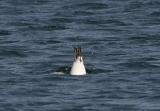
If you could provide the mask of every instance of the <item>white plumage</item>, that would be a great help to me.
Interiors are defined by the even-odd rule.
[[[86,75],[86,70],[84,64],[83,56],[81,50],[81,48],[76,48],[74,49],[75,55],[75,59],[72,66],[70,73],[72,75]]]

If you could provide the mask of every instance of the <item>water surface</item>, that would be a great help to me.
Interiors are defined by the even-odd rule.
[[[160,0],[154,0],[83,0],[25,0],[1,0],[0,3],[0,110],[3,111],[72,111],[78,110],[83,111],[160,111],[160,53]],[[73,59],[73,47],[82,45],[85,55],[85,64],[89,74],[85,76],[73,76],[69,75],[69,70],[71,67]]]

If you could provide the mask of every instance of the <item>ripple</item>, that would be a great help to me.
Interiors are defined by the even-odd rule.
[[[0,36],[11,35],[11,32],[7,30],[0,30]]]
[[[23,1],[9,1],[7,2],[11,5],[23,6],[22,5],[26,6],[24,5],[34,5],[32,4],[37,5],[41,5],[46,4],[50,2],[49,0],[27,0],[29,1],[25,0]]]
[[[78,7],[83,7],[87,9],[94,9],[92,10],[100,9],[104,9],[108,8],[108,5],[101,3],[82,3],[84,4],[79,4],[75,6]]]
[[[42,27],[38,26],[40,27],[30,26],[29,29],[34,30],[47,31],[59,30],[63,30],[68,29],[64,26],[60,25],[48,25],[44,26],[40,26]]]
[[[75,8],[86,9],[99,10],[108,8],[108,5],[103,3],[83,3],[79,4],[76,4],[68,6],[65,6],[62,8],[67,9],[65,8],[69,9],[68,8],[74,9]]]
[[[86,24],[104,24],[102,25],[106,24],[109,25],[107,24],[112,24],[118,26],[127,26],[127,24],[123,22],[118,20],[112,20],[114,19],[110,20],[80,20]]]
[[[156,11],[154,12],[153,12],[149,15],[152,16],[159,17],[160,15],[160,11]]]
[[[7,57],[27,57],[23,52],[14,50],[0,50],[0,56]]]
[[[49,19],[49,21],[57,23],[72,23],[73,22],[72,18],[62,17],[58,18],[55,18]]]
[[[144,6],[143,2],[137,1],[133,1],[128,4],[127,5],[125,9],[125,11],[129,12],[128,11],[130,12],[139,10]]]
[[[151,7],[156,8],[154,7],[159,7],[160,3],[158,0],[153,1],[151,0],[148,1],[144,4],[148,7]]]
[[[76,11],[72,14],[78,16],[87,16],[95,14],[94,13],[86,11]]]
[[[16,26],[31,26],[35,24],[25,21],[20,21],[22,22],[18,21],[14,22],[16,21],[12,22],[10,22],[5,25]]]
[[[145,43],[153,43],[151,44],[155,43],[158,43],[160,40],[159,35],[160,37],[160,35],[156,34],[158,35],[154,34],[156,35],[145,35],[147,34],[136,37],[133,37],[127,38],[131,41],[136,43],[134,44],[142,43],[140,44]]]
[[[127,68],[136,69],[154,69],[152,68],[157,69],[160,67],[156,65],[153,65],[147,62],[137,61],[129,61],[129,62],[118,64],[122,67],[123,66]]]
[[[58,40],[46,39],[48,40],[37,40],[33,42],[36,43],[40,45],[44,45],[47,44],[45,45],[50,44],[57,44],[62,42]]]

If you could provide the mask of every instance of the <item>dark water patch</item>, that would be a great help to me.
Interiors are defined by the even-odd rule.
[[[34,3],[36,5],[41,5],[48,4],[52,2],[51,0],[35,0]]]
[[[103,42],[99,41],[94,40],[94,41],[87,43],[86,44],[86,45],[90,45],[91,46],[95,44],[99,45]],[[88,53],[87,51],[86,55]]]
[[[58,53],[54,55],[50,55],[49,57],[50,59],[57,58],[70,58],[71,55],[69,54],[64,55],[62,52],[56,52]],[[65,65],[66,64],[69,62],[67,59],[62,61],[65,61]],[[53,50],[53,48],[50,49]],[[58,60],[61,61],[61,60],[62,59]],[[72,59],[71,60],[72,62]]]
[[[69,74],[71,69],[71,67],[65,66],[61,67],[60,66],[57,70],[56,68],[56,72],[63,72],[65,74]]]
[[[87,74],[95,74],[102,73],[107,72],[105,73],[111,72],[111,70],[107,70],[99,69],[94,66],[95,67],[87,67],[86,70]],[[87,65],[86,64],[86,66],[87,66]]]
[[[33,96],[36,97],[34,96],[39,97],[43,97],[51,95],[48,93],[51,93],[47,90],[43,88],[44,89],[40,88],[35,87],[37,88],[32,88],[28,89],[20,88],[14,90],[10,92],[11,95],[16,96],[23,97],[23,96],[27,97],[29,96]]]
[[[32,41],[35,43],[41,45],[54,44],[58,44],[62,42],[58,40],[54,40],[50,39],[49,40],[47,39],[45,40],[38,40]]]
[[[7,7],[3,7],[2,11],[1,9],[2,15],[9,15],[7,16],[14,15],[12,16],[18,15],[16,16],[22,15],[26,13],[30,13],[29,12],[28,10],[22,10],[24,9],[20,7],[8,6]]]
[[[34,107],[37,106],[43,106],[55,104],[58,104],[58,102],[54,101],[53,102],[41,101],[34,101],[36,100],[32,101],[31,103],[31,101],[26,104],[33,107],[34,105]]]
[[[95,30],[104,31],[108,31],[112,33],[123,33],[128,32],[128,30],[119,28],[110,28],[104,27],[102,28],[98,28]]]
[[[11,104],[5,104],[3,105],[7,107],[2,108],[2,111],[17,111],[17,108],[12,108],[13,105]],[[1,108],[0,107],[0,109],[1,109]]]
[[[59,72],[58,71],[60,71],[63,72],[60,70],[57,71],[57,72],[54,72],[54,74],[52,73],[49,74],[49,76],[45,76],[45,77],[43,77],[43,79],[44,81],[59,81],[59,82],[62,81],[63,82],[63,81],[71,81],[71,80],[75,80],[73,78],[70,78],[70,76],[69,73],[65,73],[65,75],[64,74],[61,75],[61,74],[58,74]],[[64,69],[62,69],[63,71]],[[65,71],[67,71],[65,70]],[[57,74],[56,73],[57,73]]]
[[[61,17],[73,17],[73,11],[71,10],[72,11],[65,9],[63,10],[57,11],[54,15],[54,16]],[[69,11],[71,13],[65,13]]]
[[[40,68],[42,70],[43,73],[45,71],[46,73],[50,70],[45,70],[45,69],[48,69],[48,67],[51,67],[52,62],[51,61],[43,61],[43,62],[39,62],[37,64],[36,67]],[[48,71],[46,72],[46,71]]]
[[[115,111],[117,110],[120,111],[135,111],[139,109],[134,106],[136,105],[122,105],[124,104],[120,105],[112,104],[111,106],[113,107],[109,109]]]
[[[58,40],[46,40],[46,44],[55,44],[56,43],[57,44],[62,42]]]
[[[124,97],[122,97],[123,92],[122,94],[121,91],[117,90],[115,91],[119,92],[117,91],[121,92],[119,94],[115,93],[110,93],[112,92],[108,93],[108,96],[109,100],[110,98],[114,99],[118,98],[116,99],[124,99]]]
[[[0,30],[0,36],[11,35],[11,32],[7,30]]]
[[[1,41],[0,42],[2,44],[7,44],[18,43],[20,41],[16,40],[3,40]]]
[[[15,4],[15,6],[22,5],[30,5],[34,2],[30,0],[26,1],[28,0],[24,0],[22,1],[18,0],[16,1],[8,1],[7,3],[14,6]]]
[[[13,21],[8,23],[5,25],[16,26],[31,26],[36,25],[32,23],[28,21],[29,22],[25,21],[15,21],[17,22]]]
[[[51,64],[54,64],[50,61],[46,61],[48,60],[44,61],[46,60],[42,61],[41,58],[37,57],[40,55],[34,55],[33,57],[32,55],[33,61],[32,63],[32,61],[28,62],[25,64],[24,65],[25,62],[20,63],[22,64],[24,68],[28,69],[27,73],[32,74],[34,72],[35,76],[37,74],[47,74],[52,72],[53,71],[52,67],[53,65]],[[43,55],[45,54],[41,54],[41,56]],[[45,59],[47,59],[46,57]],[[32,76],[34,75],[30,75]]]
[[[82,3],[80,4],[76,4],[68,6],[64,6],[63,8],[66,9],[78,9],[76,8],[81,9],[95,10],[107,9],[108,7],[108,5],[103,3]]]
[[[149,97],[150,101],[155,102],[153,101],[157,102],[160,102],[160,95],[153,95],[155,96]]]
[[[148,82],[159,84],[160,83],[160,79],[158,78],[152,78],[154,77],[150,78],[144,79]]]
[[[151,16],[154,17],[152,16],[159,17],[160,15],[160,11],[155,11],[151,13],[150,16]]]
[[[79,20],[77,20],[81,23],[95,25],[93,24],[97,25],[99,24],[106,25],[112,25],[121,26],[125,26],[130,25],[126,23],[119,20],[114,19],[110,20],[112,19],[105,20],[101,19],[97,20],[93,19],[85,19],[83,20],[84,19]]]
[[[141,9],[144,5],[143,2],[137,1],[133,1],[128,4],[127,5],[125,8],[125,11],[130,12],[141,10]]]
[[[85,38],[81,36],[75,36],[77,37],[74,36],[70,36],[72,37],[63,38],[66,40],[71,42],[82,41],[82,42],[86,40]]]
[[[140,36],[135,37],[131,37],[127,38],[132,42],[139,43],[144,43],[142,44],[146,43],[150,43],[157,42],[155,43],[160,42],[160,35],[154,34],[156,35],[151,35],[145,34]]]
[[[160,1],[156,0],[150,0],[146,2],[145,5],[146,7],[151,8],[159,8],[160,2]]]
[[[150,18],[146,20],[141,19],[143,20],[139,20],[139,21],[142,26],[152,26],[156,27],[157,25],[157,29],[160,24],[160,18],[159,18],[152,16],[152,17],[149,15],[148,15]],[[154,20],[153,21],[153,19],[154,19]],[[146,27],[146,28],[147,28],[148,27]]]
[[[0,49],[0,56],[7,57],[26,57],[28,56],[24,53],[20,51],[16,50],[12,50]]]
[[[75,11],[73,14],[73,15],[78,16],[87,16],[95,14],[94,13],[87,11]]]
[[[75,6],[78,7],[82,7],[83,9],[83,7],[87,9],[91,9],[95,10],[100,9],[104,9],[108,8],[108,5],[103,3],[82,3],[84,4],[79,4]]]
[[[125,56],[126,54],[126,52],[124,51],[114,51],[116,52],[112,52],[108,54],[106,54],[107,57],[114,56]],[[111,45],[116,43],[109,43]]]
[[[24,52],[26,53],[24,54],[27,54],[29,56],[37,56],[42,55],[40,56],[44,55],[44,52],[36,50],[28,50]]]
[[[126,83],[134,82],[134,81],[129,79],[123,78],[117,78],[116,82],[117,81],[121,81],[121,83],[128,84]]]
[[[37,27],[33,26],[29,26],[29,29],[33,30],[42,31],[50,31],[59,30],[63,30],[68,29],[64,26],[60,25],[50,25],[46,26],[41,26]]]
[[[0,83],[6,86],[9,85],[15,85],[15,84],[23,82],[24,81],[20,81],[19,76],[21,75],[13,75],[16,77],[11,77],[13,76],[9,77],[5,78],[5,79],[0,81]],[[6,76],[7,76],[7,75],[6,74]]]
[[[73,22],[72,18],[62,17],[58,17],[60,18],[55,18],[48,20],[54,23],[72,23]]]
[[[150,69],[157,69],[160,67],[158,65],[154,65],[147,62],[141,61],[135,61],[131,60],[125,63],[120,63],[119,66],[121,67],[125,67],[126,69],[130,68],[128,69],[147,69],[145,70]]]
[[[111,24],[118,26],[127,26],[132,24],[130,24],[126,23],[119,20],[113,19],[111,20],[107,20],[107,25],[108,23]]]
[[[11,5],[16,6],[20,6],[25,5],[23,6],[30,5],[41,5],[46,4],[50,2],[50,0],[26,0],[20,1],[22,0],[18,0],[16,1],[7,1],[7,3],[9,3]]]
[[[157,61],[159,59],[151,57],[150,57],[146,57],[144,58],[140,58],[140,61],[149,61],[147,62],[152,61]]]

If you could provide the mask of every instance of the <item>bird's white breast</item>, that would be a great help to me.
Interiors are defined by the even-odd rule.
[[[73,63],[71,70],[70,74],[71,72],[71,75],[86,75],[86,71],[83,61],[84,60],[80,58],[82,57],[78,57]]]

